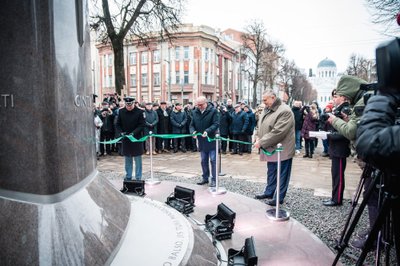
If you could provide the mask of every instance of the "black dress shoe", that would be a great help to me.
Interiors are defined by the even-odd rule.
[[[272,196],[264,194],[258,194],[253,198],[258,199],[271,199],[272,197]]]
[[[271,200],[266,202],[266,204],[272,206],[276,206],[276,200],[274,199]],[[280,203],[278,204],[283,204],[283,200],[282,200],[278,202]]]
[[[321,201],[324,202],[322,203],[332,201],[332,199],[328,198]]]
[[[323,202],[323,205],[326,206],[337,206],[342,205],[338,203],[331,200]]]
[[[210,183],[209,182],[205,180],[202,181],[197,183],[197,185],[202,185]]]

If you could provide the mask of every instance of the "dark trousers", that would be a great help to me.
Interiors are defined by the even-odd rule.
[[[279,201],[283,201],[287,192],[288,187],[290,179],[292,163],[292,158],[287,160],[281,161],[280,185]],[[267,185],[264,192],[265,195],[272,196],[275,201],[276,199],[277,176],[277,162],[268,162],[267,165]]]
[[[379,211],[378,204],[379,192],[377,187],[375,185],[375,187],[372,193],[367,202],[369,219],[370,229],[373,226],[377,218]],[[366,192],[370,186],[372,182],[373,178],[371,177],[366,177],[364,184],[364,191],[363,196],[365,197]]]
[[[243,153],[244,148],[244,144],[235,142],[233,144],[233,152],[238,153]],[[234,134],[233,137],[234,140],[242,141],[246,141],[246,135],[244,134]]]
[[[216,174],[216,150],[213,150],[209,151],[200,151],[201,157],[202,177],[203,181],[207,181],[208,183],[209,178],[211,178],[210,182],[215,182]],[[209,165],[211,162],[211,176],[210,174],[210,170]]]
[[[305,147],[306,155],[313,155],[314,151],[314,146],[315,142],[314,139],[305,139]]]
[[[227,141],[223,140],[221,140],[221,151],[222,151],[226,152],[227,148]],[[222,138],[226,138],[227,140],[228,136],[229,135],[221,135]]]
[[[101,132],[100,137],[100,142],[107,141],[110,141],[113,137],[113,136],[112,132]],[[106,153],[109,154],[111,153],[111,144],[102,144],[100,143],[100,154],[103,155],[104,155],[104,145],[106,146]]]
[[[177,151],[179,148],[180,146],[181,150],[186,150],[185,145],[185,138],[175,138],[174,140],[173,138],[174,150],[175,151]]]
[[[345,184],[345,175],[344,175],[346,167],[346,157],[332,157],[331,159],[332,165],[331,163],[332,184],[332,201],[337,202],[335,203],[341,204],[343,199],[343,195]]]

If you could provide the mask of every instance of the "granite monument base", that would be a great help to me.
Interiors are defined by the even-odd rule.
[[[96,170],[92,175],[73,187],[56,195],[48,195],[44,196],[24,193],[9,192],[0,188],[0,200],[2,225],[0,229],[0,260],[2,265],[102,265],[114,257],[126,230],[130,215],[131,208],[129,200],[117,190],[104,178],[99,177]]]

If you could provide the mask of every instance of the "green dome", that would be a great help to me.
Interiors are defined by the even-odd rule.
[[[335,62],[327,58],[326,58],[320,62],[317,67],[319,68],[324,67],[332,67],[336,68],[336,66]]]

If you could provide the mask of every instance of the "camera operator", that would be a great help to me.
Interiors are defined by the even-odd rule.
[[[340,110],[336,108],[337,111],[329,115],[328,121],[338,132],[351,141],[355,141],[356,136],[357,124],[360,119],[362,112],[358,111],[364,106],[364,101],[362,97],[359,97],[360,93],[360,84],[367,84],[367,82],[359,78],[351,76],[342,76],[339,81],[335,93],[336,97],[345,98],[347,103]]]
[[[357,136],[356,149],[360,158],[386,173],[399,175],[400,171],[400,126],[395,124],[397,108],[400,107],[400,92],[396,92],[392,94],[380,95],[376,95],[370,98],[366,107],[357,132]]]

